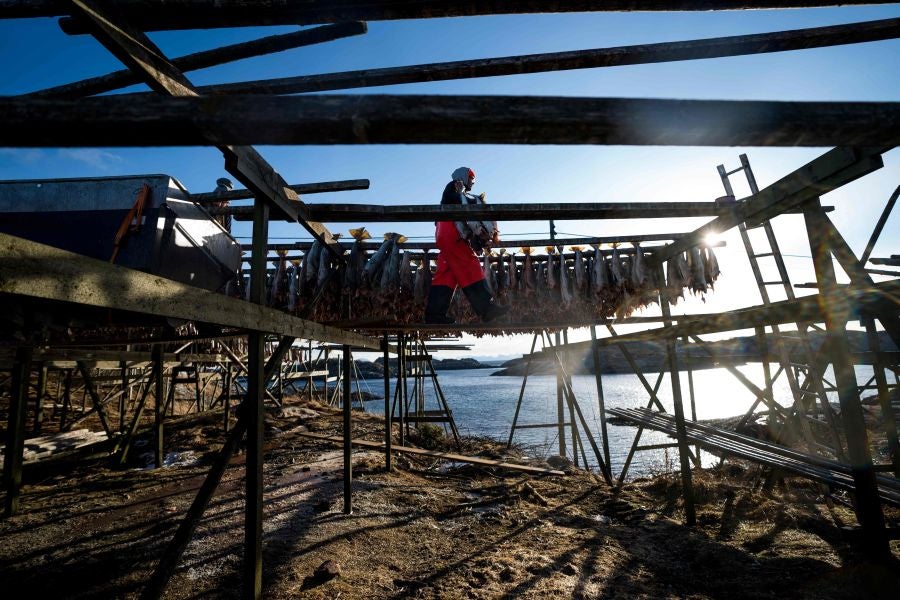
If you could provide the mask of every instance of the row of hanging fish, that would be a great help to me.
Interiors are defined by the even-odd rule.
[[[662,289],[672,305],[685,297],[685,292],[701,296],[710,290],[720,274],[717,258],[712,248],[693,248],[672,258],[665,264],[665,282],[661,281],[659,271],[647,267],[643,248],[636,242],[631,249],[572,246],[572,252],[561,253],[554,247],[546,247],[547,254],[536,255],[530,247],[514,251],[500,250],[481,259],[487,286],[500,304],[512,304],[512,321],[520,324],[629,316],[638,309],[657,302]],[[354,242],[342,261],[335,260],[332,252],[316,241],[300,260],[286,261],[286,251],[280,251],[275,271],[267,283],[267,304],[319,321],[359,320],[366,319],[406,323],[420,323],[437,253],[404,251],[401,247],[406,238],[400,234],[387,233],[377,251],[367,253],[361,243],[371,237],[364,227],[350,230]],[[468,304],[458,292],[450,310],[460,323],[475,319]],[[240,277],[231,295],[249,297],[249,282]],[[315,300],[312,310],[305,310]]]

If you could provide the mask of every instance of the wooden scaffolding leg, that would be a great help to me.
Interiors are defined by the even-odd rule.
[[[350,346],[345,344],[343,348],[343,367],[344,375],[342,383],[343,387],[343,474],[344,479],[343,490],[343,512],[348,515],[352,513],[352,423],[351,378],[352,372]]]
[[[162,345],[158,344],[153,347],[152,358],[154,365],[154,393],[155,397],[154,408],[154,456],[156,468],[161,468],[163,464],[164,454],[164,427],[163,423],[164,399],[164,388],[163,371],[164,367],[163,358],[163,350]]]
[[[851,359],[846,329],[851,307],[847,301],[847,294],[838,288],[833,267],[828,221],[819,201],[815,199],[805,206],[804,215],[815,268],[820,300],[825,317],[826,331],[825,346],[829,352],[834,371],[847,443],[847,448],[856,490],[856,514],[862,529],[863,538],[862,551],[874,560],[887,560],[891,554],[871,456],[869,451],[868,438],[859,397],[856,378]]]
[[[38,379],[34,405],[34,411],[33,434],[40,435],[44,418],[43,407],[43,402],[46,391],[48,370],[44,363],[37,364],[38,374]]]
[[[392,436],[392,416],[390,397],[389,349],[388,336],[385,332],[382,340],[383,360],[384,409],[385,429],[385,469],[390,472],[392,468],[391,456]]]
[[[19,347],[17,351],[12,375],[10,403],[7,426],[7,438],[5,450],[3,476],[3,486],[6,492],[4,511],[6,518],[17,514],[19,506],[23,459],[25,431],[25,421],[28,384],[32,351],[32,347]]]

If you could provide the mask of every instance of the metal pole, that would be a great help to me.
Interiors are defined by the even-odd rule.
[[[351,385],[350,346],[345,344],[343,348],[343,434],[343,466],[344,484],[343,488],[344,502],[343,512],[348,515],[352,513],[352,418]]]
[[[868,437],[856,385],[856,377],[851,361],[849,344],[845,329],[851,310],[846,293],[837,287],[832,259],[830,236],[821,234],[829,231],[827,220],[818,198],[806,203],[804,214],[816,275],[822,309],[825,317],[826,331],[825,346],[828,350],[833,367],[846,437],[848,455],[856,490],[856,514],[862,530],[864,540],[862,546],[863,552],[875,560],[887,560],[891,554],[871,456],[869,450]]]
[[[383,350],[383,373],[384,395],[385,435],[385,469],[390,472],[392,468],[391,452],[392,436],[392,414],[390,398],[389,349],[388,334],[384,333],[382,342]]]
[[[900,444],[898,438],[896,422],[893,408],[890,401],[890,395],[884,371],[884,365],[881,356],[880,344],[874,321],[871,317],[867,317],[864,323],[867,333],[869,348],[873,355],[873,370],[878,392],[879,403],[881,408],[883,421],[888,443],[888,453],[891,458],[894,476],[900,478]]]

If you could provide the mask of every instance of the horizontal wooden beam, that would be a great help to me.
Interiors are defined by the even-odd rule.
[[[298,194],[312,194],[369,189],[370,183],[369,179],[357,179],[353,180],[347,180],[301,184],[297,184],[286,186]],[[199,203],[210,203],[235,200],[250,199],[254,197],[253,192],[247,189],[238,189],[224,192],[196,193],[190,195],[191,201]],[[227,214],[235,208],[229,209],[215,209],[217,214]],[[242,211],[235,211],[234,215]],[[246,207],[251,209],[252,214],[252,207]]]
[[[4,114],[4,126],[0,130],[0,145],[24,147],[59,146],[177,146],[206,144],[214,131],[217,144],[427,144],[450,143],[767,146],[893,146],[900,143],[900,102],[795,102],[496,96],[338,95],[273,97],[253,95],[210,97],[145,97],[139,103],[128,97],[106,96],[76,100],[0,98],[0,114]]]
[[[609,0],[600,3],[595,0],[522,0],[515,2],[491,2],[447,0],[394,0],[390,2],[375,0],[306,0],[302,2],[281,0],[117,0],[121,11],[145,30],[186,29],[267,25],[311,24],[355,20],[371,21],[452,17],[501,14],[551,13],[606,11],[694,11],[817,7],[825,6],[883,4],[893,0]],[[0,0],[0,17],[13,18],[66,15],[65,4],[59,0]],[[85,31],[79,22],[65,18],[61,24],[66,33],[80,33]]]
[[[114,265],[48,246],[0,233],[0,293],[117,310],[161,317],[182,319],[300,338],[380,349],[380,340],[294,317],[284,312],[207,291],[160,277]]]
[[[736,206],[735,200],[718,200],[709,202],[626,202],[592,203],[563,202],[557,203],[510,203],[479,205],[384,205],[362,204],[307,204],[310,217],[318,221],[332,223],[421,222],[455,220],[491,220],[524,221],[603,219],[626,219],[714,217],[730,213]],[[237,221],[252,220],[252,207],[210,208],[211,214],[232,214]],[[574,244],[594,242],[570,242]],[[216,197],[209,194],[210,200]]]
[[[734,202],[613,202],[609,203],[513,203],[476,205],[400,205],[344,204],[308,204],[311,218],[319,221],[333,223],[423,222],[462,220],[495,220],[536,221],[576,219],[610,219],[700,217],[718,216],[732,209]],[[252,207],[231,207],[226,209],[214,209],[218,213],[230,213],[240,220],[252,220]]]
[[[882,167],[884,163],[880,155],[890,148],[849,148],[839,147],[826,152],[773,184],[740,201],[732,211],[713,220],[657,252],[649,262],[651,266],[667,260],[697,244],[709,234],[720,233],[745,222],[751,225],[791,210],[808,200],[820,196]]]
[[[172,59],[172,64],[182,72],[198,70],[245,59],[362,34],[368,30],[365,22],[350,22],[330,25],[284,34],[272,36],[196,53]],[[136,74],[126,69],[95,77],[34,92],[27,95],[33,97],[78,98],[107,92],[143,82]]]
[[[211,85],[198,87],[201,94],[286,94],[498,76],[691,60],[787,51],[884,40],[900,37],[900,18],[777,32],[639,45],[425,64],[386,68],[360,70]]]
[[[721,313],[690,315],[684,316],[674,325],[596,340],[600,346],[605,346],[634,341],[649,341],[671,339],[692,335],[702,335],[763,327],[768,325],[803,322],[809,323],[822,322],[824,318],[820,305],[821,300],[818,294],[773,303],[767,306],[758,306]],[[900,279],[864,287],[850,286],[843,289],[844,296],[854,309],[864,308],[879,302],[883,296],[896,296],[900,291]],[[572,350],[581,349],[585,350],[591,347],[592,341],[572,343],[565,347]]]

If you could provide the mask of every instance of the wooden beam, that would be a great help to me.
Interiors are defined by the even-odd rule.
[[[284,196],[286,184],[272,169],[256,174],[252,156],[229,144],[265,143],[279,145],[441,143],[688,145],[798,146],[893,146],[900,143],[900,102],[794,102],[504,96],[328,95],[276,97],[251,95],[211,97],[147,97],[136,103],[133,98],[110,96],[74,100],[0,98],[0,113],[6,118],[0,134],[0,145],[26,147],[55,146],[176,146],[206,144],[212,139],[233,159],[230,168],[243,167],[236,175],[251,190]],[[292,200],[285,197],[278,208]]]
[[[370,183],[369,179],[356,179],[354,180],[347,180],[289,185],[289,188],[298,194],[310,194],[369,189]],[[235,200],[253,199],[253,191],[245,189],[239,189],[230,191],[190,194],[190,200],[201,204]],[[252,211],[252,207],[242,207],[248,209]],[[220,211],[215,214],[222,214]]]
[[[900,36],[900,19],[886,19],[876,21],[767,33],[573,51],[436,63],[280,78],[202,86],[197,89],[204,94],[286,94],[498,76],[691,60],[787,51],[890,39]]]
[[[144,33],[129,26],[118,14],[118,6],[114,7],[98,4],[97,0],[66,0],[80,17],[89,23],[91,31],[95,38],[154,90],[164,97],[172,99],[196,99],[197,93],[188,79],[168,59],[165,55]],[[321,241],[336,255],[333,236],[319,223],[310,221],[305,215],[305,206],[282,178],[251,146],[234,146],[222,141],[221,130],[215,126],[198,125],[193,133],[201,133],[206,142],[213,142],[224,153],[226,169],[257,196],[264,199],[297,221],[315,237]]]
[[[380,340],[294,317],[284,312],[221,295],[170,280],[0,233],[0,293],[85,305],[157,316],[190,320],[250,330],[275,333],[301,338],[380,349]]]
[[[476,465],[517,471],[537,475],[547,475],[566,476],[565,472],[557,470],[511,463],[496,460],[423,449],[411,447],[392,445],[390,449],[393,452],[419,455],[456,462],[462,462]],[[344,444],[342,438],[298,431],[297,436],[317,441],[335,444]],[[352,445],[366,448],[379,449],[385,449],[384,444],[367,440],[353,439]]]
[[[851,148],[839,147],[826,152],[773,184],[740,201],[730,213],[717,218],[655,253],[654,257],[647,262],[652,266],[664,261],[696,245],[710,234],[723,232],[743,222],[751,224],[772,218],[798,206],[810,199],[824,194],[882,167],[883,163],[881,155],[887,148]]]
[[[362,34],[368,30],[365,22],[349,22],[313,28],[285,34],[271,36],[200,52],[172,59],[172,64],[182,73],[211,67],[245,59]],[[37,91],[26,95],[32,97],[79,98],[103,93],[144,82],[130,70],[126,69],[104,75]]]
[[[544,221],[549,220],[681,218],[686,217],[716,217],[732,213],[737,205],[735,201],[718,201],[710,202],[617,202],[595,203],[566,202],[548,203],[511,203],[476,205],[440,205],[422,204],[400,205],[348,204],[308,204],[308,215],[318,221],[331,223],[422,222],[449,220],[469,220]],[[237,206],[233,207],[208,209],[212,215],[229,214],[239,221],[250,220],[253,207]]]
[[[356,20],[367,21],[434,18],[502,14],[555,13],[601,11],[609,12],[644,11],[692,11],[791,8],[849,5],[884,4],[893,0],[746,0],[609,0],[599,3],[593,0],[558,0],[550,3],[540,0],[525,0],[517,2],[489,2],[445,0],[399,0],[388,2],[372,0],[362,2],[358,0],[308,0],[301,2],[286,0],[268,0],[264,2],[243,0],[118,0],[124,13],[148,31],[166,29],[190,29],[266,25],[311,24]],[[66,15],[57,0],[1,0],[0,16],[7,18]],[[83,26],[71,19],[64,19],[60,24],[67,33],[84,32]]]

